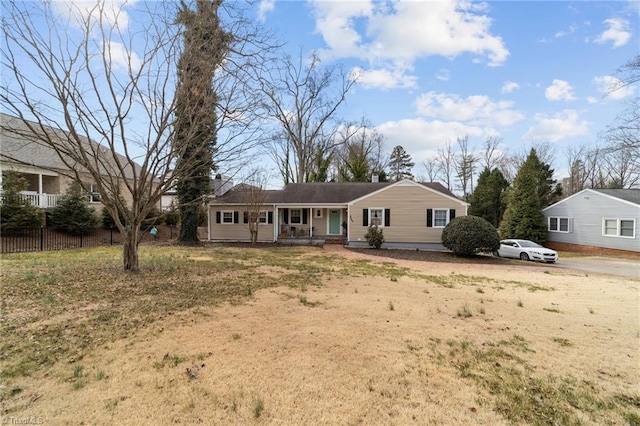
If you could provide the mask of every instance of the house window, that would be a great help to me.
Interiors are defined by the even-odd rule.
[[[548,222],[548,230],[552,232],[562,232],[566,233],[570,232],[569,222],[569,218],[565,217],[549,217]]]
[[[300,209],[291,209],[290,212],[290,223],[293,224],[301,224],[302,222],[302,210]]]
[[[95,203],[99,203],[101,200],[101,198],[98,186],[94,183],[93,183],[91,184],[90,184],[88,189],[89,195],[89,202]]]
[[[260,211],[259,213],[258,222],[262,224],[264,224],[268,223],[267,218],[267,211]]]
[[[603,221],[603,235],[607,236],[629,238],[635,238],[635,219],[624,219],[604,218]]]
[[[369,226],[375,226],[379,227],[384,226],[384,209],[380,208],[373,208],[369,209]]]
[[[323,210],[321,209],[315,209],[314,212],[314,217],[317,218],[322,218],[323,216]]]
[[[634,238],[635,236],[635,220],[620,220],[620,236]]]
[[[221,213],[222,219],[222,223],[225,224],[233,224],[234,222],[234,212],[232,211],[222,211]]]
[[[447,225],[448,215],[448,210],[446,209],[434,209],[433,212],[433,226],[436,227],[444,227]]]

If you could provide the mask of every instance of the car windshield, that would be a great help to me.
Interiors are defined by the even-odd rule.
[[[532,241],[524,240],[523,241],[519,241],[519,243],[521,247],[534,248],[541,248],[542,246]]]

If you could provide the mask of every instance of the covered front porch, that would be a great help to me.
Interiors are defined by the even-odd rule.
[[[278,230],[276,241],[280,243],[289,244],[298,244],[321,245],[325,242],[343,242],[346,234],[346,224],[347,210],[345,206],[315,206],[311,207],[307,206],[277,206],[275,224]]]
[[[27,188],[21,192],[24,198],[32,205],[39,208],[46,209],[55,207],[62,196],[60,189],[60,178],[58,174],[53,172],[38,170],[30,170],[27,166],[19,170],[12,170],[25,180]],[[2,187],[2,174],[0,174],[0,187]]]

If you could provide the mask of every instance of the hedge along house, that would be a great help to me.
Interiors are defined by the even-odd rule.
[[[239,242],[250,241],[250,215],[258,215],[258,241],[267,242],[322,244],[326,241],[338,241],[353,247],[368,246],[365,235],[370,225],[377,226],[383,230],[385,241],[383,247],[442,249],[441,240],[442,229],[456,216],[466,215],[469,204],[459,199],[439,183],[418,183],[407,179],[393,183],[307,183],[289,184],[283,190],[262,190],[259,197],[246,185],[238,185],[223,195],[211,199],[209,205],[209,240],[214,241],[230,241]],[[259,198],[259,210],[255,207],[255,199]]]
[[[611,250],[619,250],[640,253],[640,189],[585,189],[542,210],[548,227],[547,245],[558,250],[596,252],[605,252]]]

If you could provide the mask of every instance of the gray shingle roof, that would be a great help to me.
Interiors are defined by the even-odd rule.
[[[341,183],[330,182],[326,183],[291,183],[281,190],[264,190],[264,204],[311,204],[315,205],[330,204],[344,204],[393,184],[392,182],[376,183]],[[241,204],[247,201],[246,193],[241,186],[237,185],[225,194],[212,200],[212,203],[229,204]],[[450,197],[458,198],[439,183],[433,182],[426,182],[421,184]]]
[[[5,114],[0,113],[0,160],[4,162],[30,165],[39,168],[67,173],[71,170],[59,157],[55,150],[43,142],[30,135],[30,131],[21,119]],[[125,177],[129,179],[133,177],[132,169],[124,156],[117,154],[121,163],[125,165]],[[56,137],[63,138],[68,137],[64,131],[45,126],[47,131]],[[82,138],[92,147],[86,151],[101,149],[104,153],[107,148],[101,147],[96,143],[88,138]],[[78,166],[73,168],[83,172],[87,172],[83,167]],[[140,171],[140,166],[134,163],[135,168]]]
[[[640,205],[640,189],[592,189],[595,191],[614,197],[627,201]]]

